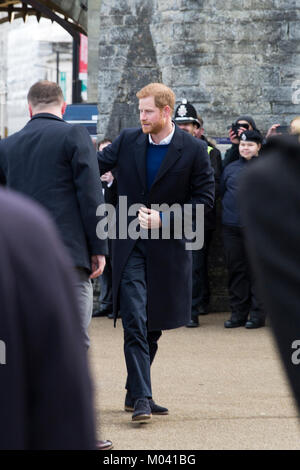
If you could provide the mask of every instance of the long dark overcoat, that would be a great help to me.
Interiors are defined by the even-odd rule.
[[[299,221],[300,205],[300,193],[299,189],[300,173],[300,146],[298,136],[276,136],[269,139],[264,149],[264,153],[241,177],[239,197],[246,238],[249,257],[258,282],[258,286],[265,310],[270,318],[271,324],[283,362],[300,411],[300,381],[299,377],[300,339],[300,225]]]
[[[149,137],[143,133],[141,129],[125,129],[114,142],[98,153],[99,164],[101,170],[108,170],[117,167],[118,192],[119,196],[127,196],[127,206],[139,203],[149,207],[153,204],[171,204],[200,203],[212,207],[214,199],[214,179],[205,144],[187,133],[176,126],[175,132],[167,152],[149,192],[146,181],[146,159]],[[191,308],[192,288],[192,260],[191,251],[186,250],[186,239],[147,239],[147,256],[148,330],[152,331],[176,328],[185,325],[189,320]],[[128,238],[113,240],[113,294],[114,310],[116,316],[119,306],[119,287],[122,273],[136,240]],[[134,220],[137,216],[127,216],[127,226]]]
[[[0,296],[1,300],[0,315],[0,449],[9,450],[23,449],[38,450],[94,449],[95,435],[94,413],[92,403],[92,386],[89,375],[86,353],[83,343],[79,311],[73,287],[74,284],[72,262],[60,240],[54,225],[44,210],[27,198],[11,191],[0,189]]]
[[[97,206],[104,202],[95,149],[92,144],[90,136],[84,127],[72,125],[50,113],[41,113],[33,116],[23,129],[0,142],[0,183],[27,195],[41,204],[48,210],[58,229],[61,237],[68,249],[75,266],[90,269],[90,261],[91,255],[107,254],[107,242],[99,239],[96,234],[96,226],[100,219],[96,215]]]

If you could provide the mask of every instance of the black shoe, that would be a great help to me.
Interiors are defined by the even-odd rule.
[[[94,311],[92,316],[95,317],[102,317],[109,316],[111,314],[112,310],[112,308],[110,309],[100,309],[102,308],[99,309],[95,311]]]
[[[192,315],[191,320],[187,323],[186,327],[189,328],[197,327],[199,326],[199,322],[198,317],[197,315]]]
[[[124,410],[128,412],[133,412],[134,410],[134,399],[132,399],[128,391],[127,392],[125,398]]]
[[[234,328],[238,327],[245,326],[246,322],[246,319],[230,319],[226,321],[225,320],[224,327],[227,328]]]
[[[168,409],[159,405],[156,404],[153,400],[154,399],[149,399],[149,402],[152,414],[161,415],[168,415],[169,413]]]
[[[134,411],[132,417],[132,421],[140,421],[138,422],[144,421],[148,421],[152,416],[151,410],[148,398],[140,398],[135,401],[134,407]]]
[[[265,321],[263,320],[251,320],[250,318],[250,320],[246,322],[245,327],[248,329],[254,329],[258,328],[266,326],[265,325]]]
[[[198,314],[201,315],[207,315],[208,313],[208,307],[204,305],[200,305],[199,307],[198,305]]]
[[[99,310],[94,311],[92,315],[92,317],[102,317],[107,316],[107,311],[102,310],[98,309]]]
[[[148,399],[152,414],[163,415],[167,415],[168,413],[168,409],[159,405],[156,404],[153,399]],[[124,409],[127,412],[133,412],[134,410],[134,401],[130,396],[128,392],[127,393],[125,398],[125,402]]]

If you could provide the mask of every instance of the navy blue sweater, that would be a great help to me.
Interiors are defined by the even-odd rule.
[[[167,152],[169,145],[154,145],[149,142],[147,152],[147,184],[148,190],[150,190],[160,166]]]

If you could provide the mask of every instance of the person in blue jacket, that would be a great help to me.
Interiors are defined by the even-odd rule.
[[[247,328],[258,328],[265,325],[265,314],[260,301],[257,296],[255,284],[249,265],[246,253],[244,238],[244,231],[239,208],[238,193],[239,182],[241,175],[248,167],[253,165],[258,156],[262,144],[263,138],[259,131],[255,130],[249,130],[242,133],[240,137],[239,150],[240,158],[229,165],[224,169],[222,176],[221,183],[223,238],[225,257],[228,273],[228,286],[231,312],[231,318],[224,323],[225,328],[231,328],[243,326]]]

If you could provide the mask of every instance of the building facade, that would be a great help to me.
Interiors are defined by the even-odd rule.
[[[0,132],[1,137],[12,134],[22,128],[28,120],[27,92],[31,85],[42,78],[54,81],[58,80],[63,90],[67,102],[71,104],[72,94],[72,38],[63,28],[47,19],[41,18],[39,24],[35,17],[29,17],[25,23],[20,19],[7,23],[2,24],[0,30],[0,49],[2,53],[0,57],[0,123],[1,127]]]
[[[138,121],[136,91],[148,82],[161,81],[170,86],[175,92],[179,102],[183,96],[193,103],[204,120],[206,130],[209,135],[219,137],[228,135],[227,127],[239,114],[252,114],[263,133],[273,122],[288,123],[296,115],[300,114],[300,3],[295,0],[222,0],[122,0],[99,0],[100,11],[98,80],[99,130],[101,139],[104,135],[116,136],[122,128],[136,125]]]

